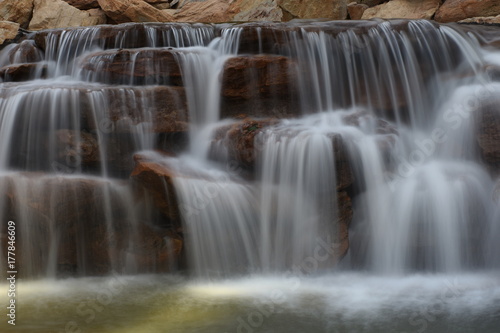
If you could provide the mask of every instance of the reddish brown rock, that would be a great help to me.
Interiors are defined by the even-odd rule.
[[[32,80],[35,76],[38,78],[45,78],[46,74],[47,66],[34,63],[25,63],[23,64],[7,66],[0,68],[0,78],[6,82],[20,82]]]
[[[222,82],[221,118],[235,117],[243,114],[254,117],[284,117],[298,114],[298,99],[297,74],[292,60],[282,56],[242,56],[228,59],[224,67]]]
[[[119,132],[135,132],[134,125],[144,122],[151,122],[151,131],[158,133],[183,132],[188,130],[188,124],[189,120],[188,115],[186,98],[184,89],[180,87],[160,87],[149,87],[145,89],[130,89],[125,93],[120,88],[115,89],[111,87],[103,90],[110,103],[109,109],[110,113],[107,119],[108,123],[93,122],[91,126],[99,125],[99,129],[106,132],[106,127],[112,126],[107,129]],[[147,117],[151,114],[151,118]]]
[[[498,101],[491,101],[491,102],[482,106],[476,113],[477,134],[476,137],[483,159],[488,165],[494,173],[500,173],[500,109],[498,106]]]
[[[75,273],[78,269],[78,254],[82,258],[85,254],[85,243],[81,243],[82,230],[89,230],[95,225],[106,224],[106,210],[102,204],[105,200],[107,184],[96,179],[56,177],[39,174],[17,174],[1,178],[2,185],[8,184],[7,196],[10,200],[14,214],[13,219],[17,224],[20,272],[26,276],[33,277],[39,274],[45,274],[44,269],[48,266],[49,254],[53,249],[57,249],[56,269]],[[114,197],[109,197],[110,210],[116,217],[123,213],[123,209]]]
[[[166,272],[174,268],[182,250],[182,238],[172,229],[149,225],[146,210],[135,220],[129,216],[132,202],[123,199],[126,192],[132,193],[130,188],[126,183],[92,178],[53,176],[31,173],[33,174],[17,174],[0,178],[0,186],[10,208],[6,217],[10,220],[16,221],[18,263],[21,274],[28,277],[45,276],[50,257],[53,261],[55,272],[60,275],[83,275],[106,274],[114,270],[126,272]],[[137,192],[133,204],[144,203],[144,193]],[[0,237],[5,238],[6,226],[2,223],[0,230]],[[0,249],[1,255],[5,255],[4,249]]]
[[[104,226],[100,226],[91,230],[88,234],[88,256],[94,260],[85,263],[87,274],[109,274],[113,268],[126,273],[158,273],[171,272],[176,270],[179,264],[181,255],[183,248],[183,238],[171,229],[152,226],[147,223],[141,221],[136,225],[121,224],[110,237],[104,237],[101,235],[109,235]]]
[[[435,17],[434,19],[439,22],[456,22],[468,18],[494,16],[500,15],[500,2],[496,0],[446,0],[436,13]]]
[[[171,85],[182,85],[182,73],[175,54],[179,51],[152,48],[137,50],[125,49],[99,52],[88,55],[80,61],[80,66],[83,70],[83,74],[90,78],[90,80],[109,84],[133,84],[138,85],[143,84],[152,85],[156,84]]]
[[[98,142],[95,136],[84,131],[64,130],[58,130],[55,134],[58,153],[56,154],[59,161],[76,161],[80,164],[92,164],[98,162],[100,158]]]
[[[216,133],[214,139],[218,146],[223,145],[228,152],[222,158],[227,160],[231,166],[237,165],[245,170],[250,171],[254,171],[257,158],[264,148],[265,135],[263,132],[270,127],[279,124],[279,119],[255,119],[247,118],[230,125],[219,128]],[[335,163],[337,183],[337,191],[346,190],[353,182],[353,175],[347,151],[343,140],[341,136],[333,133],[332,138],[335,159]],[[217,151],[212,151],[212,158],[218,159]]]
[[[173,182],[173,178],[177,175],[174,171],[165,164],[160,161],[153,159],[149,156],[139,154],[134,157],[136,164],[136,166],[131,175],[131,178],[135,180],[137,184],[143,188],[152,198],[156,207],[172,222],[170,223],[179,227],[181,225],[180,216],[179,205]]]

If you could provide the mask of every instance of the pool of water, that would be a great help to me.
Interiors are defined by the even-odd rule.
[[[245,332],[305,332],[309,333],[326,332],[498,332],[500,327],[500,271],[454,275],[375,276],[358,273],[332,274],[312,277],[280,276],[256,276],[212,282],[190,280],[182,276],[112,276],[104,278],[85,278],[61,280],[26,281],[18,280],[16,289],[16,326],[7,323],[8,286],[3,283],[0,298],[4,314],[0,327],[1,332],[100,332],[104,333],[125,332],[197,332],[204,333]]]

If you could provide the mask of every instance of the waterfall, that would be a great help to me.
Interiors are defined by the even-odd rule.
[[[359,268],[379,273],[456,272],[498,268],[499,206],[494,200],[493,170],[478,143],[478,114],[494,102],[500,86],[488,68],[499,63],[495,52],[484,48],[486,37],[478,30],[424,21],[394,21],[356,22],[305,22],[249,24],[133,24],[50,30],[30,34],[24,41],[6,46],[0,53],[0,172],[1,218],[18,220],[26,277],[56,276],[63,271],[81,275],[169,271],[175,258],[197,277],[216,278],[248,274],[298,272],[314,273]],[[141,155],[165,173],[152,189],[129,180],[134,167],[141,168]],[[92,256],[103,256],[102,262],[91,264]],[[164,207],[167,197],[179,207]]]

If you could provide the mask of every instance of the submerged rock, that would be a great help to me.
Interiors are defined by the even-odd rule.
[[[498,173],[500,172],[500,110],[498,105],[498,101],[490,101],[490,102],[480,107],[476,114],[477,130],[476,138],[484,161],[492,168],[493,172]]]
[[[0,178],[0,187],[4,193],[2,211],[4,217],[17,222],[17,252],[19,269],[22,275],[28,277],[43,276],[47,273],[61,275],[83,275],[106,274],[112,271],[127,272],[155,272],[168,271],[175,265],[182,249],[182,240],[172,229],[155,227],[145,222],[150,218],[146,214],[147,210],[142,210],[141,205],[145,204],[143,195],[136,193],[135,199],[131,188],[125,183],[96,178],[56,176],[32,173],[6,175]]]
[[[181,226],[179,204],[173,183],[173,177],[178,176],[175,172],[165,164],[160,162],[157,158],[145,155],[137,155],[134,157],[136,164],[136,166],[131,175],[131,178],[147,192],[152,198],[155,205],[168,219],[174,225],[178,227]]]

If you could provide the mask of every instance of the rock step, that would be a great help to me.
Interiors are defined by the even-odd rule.
[[[43,79],[47,77],[47,70],[48,68],[46,64],[34,63],[23,63],[14,65],[6,66],[0,68],[0,79],[4,82],[21,82],[33,80],[35,78],[39,78]]]
[[[147,221],[153,220],[147,215],[147,209],[137,211],[139,219],[135,219],[131,212],[141,205],[149,205],[141,188],[130,186],[129,182],[89,177],[74,177],[56,176],[39,173],[15,173],[0,176],[1,199],[4,204],[2,212],[5,220],[20,221],[15,231],[18,241],[16,246],[20,275],[27,277],[44,276],[52,263],[56,263],[53,268],[58,275],[93,275],[110,274],[113,270],[126,272],[132,262],[134,272],[164,272],[176,264],[182,249],[182,238],[171,228],[150,225]],[[6,223],[4,223],[0,234],[6,237]],[[6,256],[6,248],[2,248],[0,255]]]
[[[40,121],[37,125],[40,130],[75,129],[73,123],[69,121],[61,121],[56,124],[50,123],[50,114],[55,113],[63,113],[79,119],[80,129],[92,131],[111,131],[102,127],[103,122],[114,131],[126,133],[132,133],[136,130],[134,126],[143,122],[151,122],[151,132],[155,133],[174,132],[182,132],[187,130],[188,116],[184,87],[154,86],[137,87],[121,86],[105,86],[97,84],[87,84],[80,82],[68,82],[53,80],[40,81],[40,86],[31,85],[10,84],[0,89],[0,98],[18,99],[17,109],[11,112],[19,112],[19,124],[28,118],[36,116]],[[51,96],[51,103],[43,102],[47,96]],[[62,110],[54,107],[60,105],[64,106]]]
[[[213,175],[206,175],[201,172],[192,171],[180,161],[156,154],[137,154],[135,157],[136,163],[136,167],[131,175],[132,179],[152,197],[156,207],[171,219],[172,225],[180,224],[180,207],[176,192],[174,179],[178,177],[185,177],[210,180]],[[334,240],[338,247],[336,250],[336,260],[340,259],[346,254],[349,247],[349,238],[348,232],[353,213],[351,199],[347,192],[337,187],[337,199],[338,215],[336,220],[331,222],[338,227],[338,234]],[[197,211],[197,207],[182,207],[184,214],[193,213]],[[215,185],[225,182],[219,179]]]
[[[130,49],[110,50],[89,54],[79,61],[79,65],[82,70],[81,75],[88,81],[108,84],[151,85],[168,85],[179,86],[183,85],[181,69],[177,60],[176,54],[184,51],[174,49],[166,49],[149,48],[145,49]]]
[[[44,51],[50,49],[53,53],[62,52],[68,52],[68,49],[80,47],[89,50],[96,46],[102,49],[134,48],[153,47],[159,46],[166,47],[178,47],[206,45],[214,38],[221,35],[221,30],[229,25],[222,25],[195,24],[179,23],[126,23],[117,25],[101,25],[89,27],[79,27],[44,30],[33,33],[31,37],[39,48]],[[63,48],[66,50],[59,50]]]

